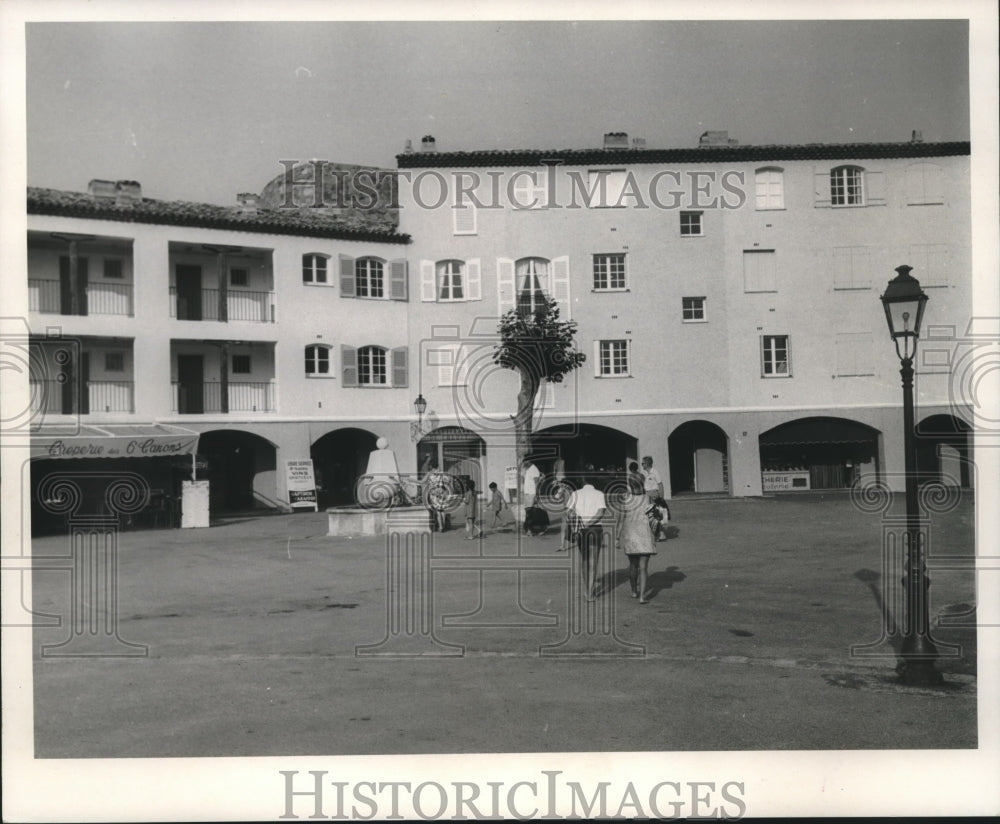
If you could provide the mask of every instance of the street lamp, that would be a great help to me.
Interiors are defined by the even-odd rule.
[[[411,441],[419,441],[423,436],[422,418],[427,408],[427,402],[422,395],[422,393],[418,393],[417,397],[413,403],[414,408],[419,420],[415,423],[411,422],[410,426],[411,434]]]
[[[918,513],[916,466],[914,442],[913,361],[925,306],[928,298],[921,289],[918,281],[910,275],[912,267],[904,265],[896,268],[897,276],[889,282],[881,298],[890,332],[900,361],[903,391],[905,495],[906,507],[906,570],[904,578],[904,619],[903,640],[900,652],[902,660],[897,669],[902,683],[910,685],[929,685],[941,683],[942,676],[935,668],[937,650],[929,635],[929,588]]]
[[[427,401],[423,398],[422,393],[419,393],[413,404],[419,419],[422,421],[422,417],[426,410],[427,406]]]

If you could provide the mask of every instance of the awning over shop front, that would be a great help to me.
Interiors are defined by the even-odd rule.
[[[146,424],[98,425],[57,425],[43,426],[31,433],[31,459],[137,458],[169,457],[195,454],[200,433],[180,427],[167,424],[150,423]]]
[[[810,418],[791,422],[781,425],[761,434],[759,440],[761,446],[850,444],[869,443],[877,440],[878,432],[868,426],[847,420],[834,418]]]

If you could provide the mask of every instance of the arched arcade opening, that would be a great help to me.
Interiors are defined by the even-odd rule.
[[[277,448],[272,442],[258,435],[243,430],[225,429],[205,432],[200,435],[198,448],[199,480],[209,480],[209,506],[211,515],[234,513],[281,506],[277,498]]]
[[[484,469],[483,462],[486,452],[486,441],[473,431],[458,426],[445,426],[436,429],[421,438],[417,447],[417,464],[421,475],[429,469],[433,467],[462,479],[474,481],[478,490],[482,491],[484,487]]]
[[[638,460],[638,443],[636,438],[613,428],[594,424],[566,424],[544,428],[532,434],[529,455],[544,476],[555,477],[564,476],[569,477],[590,472],[608,477],[623,474],[629,462]]]
[[[940,414],[926,417],[916,425],[914,441],[918,476],[921,482],[936,481],[948,486],[973,487],[972,436],[971,427],[962,419],[950,414]]]
[[[862,475],[878,474],[879,431],[865,424],[847,419],[832,417],[808,417],[787,422],[764,432],[759,437],[763,492],[797,491],[812,489],[847,489]]]
[[[357,480],[366,473],[370,453],[376,449],[377,435],[369,431],[358,428],[342,428],[327,433],[315,441],[310,447],[317,487],[318,505],[320,509],[335,506],[351,505],[355,503],[355,491]]]
[[[680,425],[668,437],[670,485],[672,495],[687,493],[726,493],[730,491],[729,472],[728,437],[718,425],[704,420],[693,420]]]

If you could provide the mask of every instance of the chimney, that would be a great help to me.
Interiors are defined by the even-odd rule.
[[[139,203],[142,199],[140,183],[136,181],[122,180],[118,180],[115,187],[116,201],[116,206],[131,206]]]
[[[922,143],[923,141],[922,130],[913,130],[911,137],[911,143]]]
[[[603,149],[619,149],[623,148],[627,149],[629,145],[628,136],[626,132],[612,132],[604,134]]]
[[[91,179],[88,185],[88,192],[92,197],[100,199],[112,199],[116,197],[116,183],[113,181],[98,179]]]
[[[436,143],[435,138],[431,135],[426,135],[422,138],[421,145],[421,152],[436,152]]]
[[[404,153],[409,154],[413,153],[412,140],[408,139],[405,142]]]
[[[239,193],[237,196],[237,210],[239,214],[246,215],[255,215],[258,211],[260,199],[259,194],[251,193]]]
[[[727,130],[711,130],[703,133],[699,139],[699,148],[714,147],[722,147],[738,145],[738,140],[729,138]]]
[[[632,149],[646,149],[646,142],[645,138],[640,138],[636,137],[632,139]]]

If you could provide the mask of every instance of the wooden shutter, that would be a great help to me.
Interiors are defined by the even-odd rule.
[[[568,255],[552,259],[552,296],[559,304],[561,319],[566,320],[570,319],[570,272]]]
[[[455,235],[473,235],[477,234],[477,211],[475,205],[470,203],[453,207],[453,231]]]
[[[433,350],[434,358],[438,372],[438,387],[449,387],[455,385],[456,366],[456,362],[458,354],[458,346],[455,344],[442,344]]]
[[[408,351],[407,347],[399,347],[391,350],[392,376],[392,387],[408,387]]]
[[[390,298],[394,300],[404,301],[408,301],[408,262],[404,259],[397,259],[389,262],[390,274]]]
[[[593,340],[593,360],[594,376],[598,378],[601,374],[601,360],[600,358],[601,340]]]
[[[831,191],[830,170],[814,171],[814,206],[818,208],[827,207],[831,207]]]
[[[358,362],[357,349],[353,347],[341,345],[342,385],[346,387],[355,387],[359,385],[358,378]]]
[[[481,262],[479,258],[466,261],[466,299],[470,301],[477,301],[481,300]]]
[[[341,297],[356,297],[355,269],[355,261],[353,257],[347,256],[342,254],[339,256],[340,264],[340,291]]]
[[[884,171],[864,171],[865,198],[865,204],[871,206],[886,205],[885,176]]]
[[[420,260],[420,289],[421,301],[428,302],[434,302],[436,299],[436,275],[435,262],[428,260]]]
[[[515,264],[512,259],[498,258],[497,263],[498,314],[501,316],[515,307]]]

